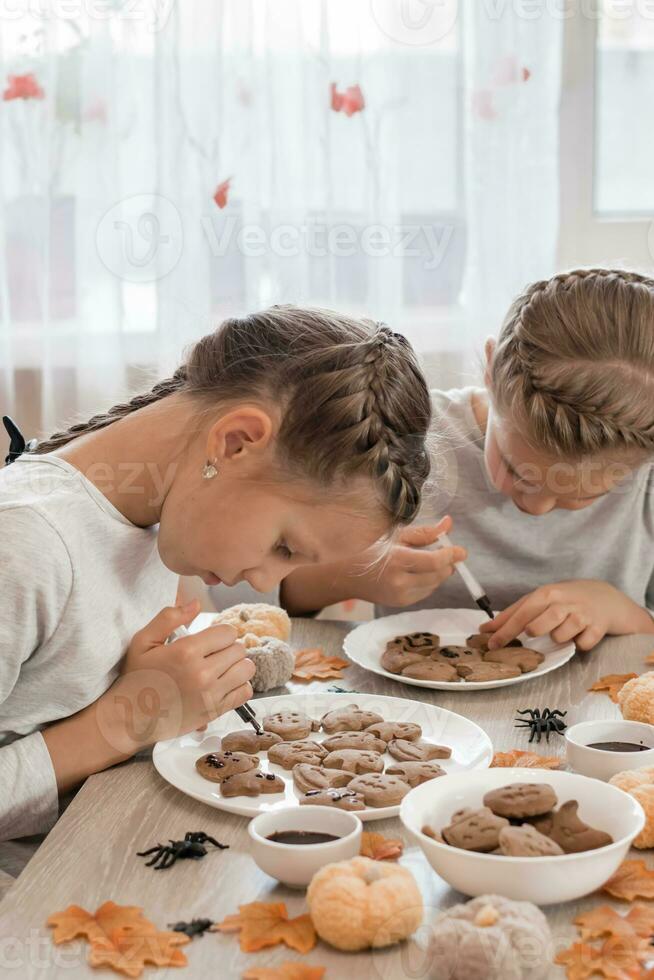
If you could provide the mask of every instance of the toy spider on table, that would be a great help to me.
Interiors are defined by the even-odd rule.
[[[560,735],[566,730],[567,726],[563,719],[567,715],[567,711],[562,712],[558,709],[551,710],[547,707],[541,710],[537,708],[517,710],[518,715],[527,717],[515,718],[517,723],[514,727],[530,729],[531,734],[529,739],[530,743],[535,739],[540,744],[542,734],[546,734],[546,741],[549,742],[550,733]]]
[[[222,844],[204,832],[187,832],[183,841],[174,841],[169,839],[169,845],[158,844],[151,848],[142,852],[137,852],[137,856],[147,856],[151,854],[155,855],[150,861],[146,862],[146,866],[153,866],[155,870],[162,870],[172,866],[179,859],[202,859],[208,852],[204,844],[209,843],[220,849],[226,849],[229,845]]]

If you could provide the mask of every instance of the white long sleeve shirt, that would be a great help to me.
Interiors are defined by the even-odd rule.
[[[117,678],[120,662],[134,634],[164,607],[175,603],[178,577],[162,564],[157,545],[158,526],[143,529],[130,523],[82,473],[63,459],[49,455],[23,456],[0,471],[0,841],[48,831],[58,817],[58,798],[55,774],[40,729],[51,722],[70,716],[97,699]]]

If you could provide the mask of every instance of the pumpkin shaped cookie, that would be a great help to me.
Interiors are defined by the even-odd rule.
[[[390,946],[404,940],[420,926],[423,916],[423,903],[421,893],[411,872],[395,863],[389,864],[364,857],[356,857],[351,860],[326,865],[315,874],[307,890],[307,902],[314,927],[322,940],[341,950],[352,951]]]
[[[384,773],[369,773],[355,776],[347,788],[363,795],[366,806],[378,808],[398,805],[410,790],[410,786],[401,777]]]
[[[361,731],[370,725],[384,720],[381,716],[374,712],[359,708],[357,704],[351,704],[342,708],[334,709],[326,713],[320,720],[320,724],[325,732],[329,734],[340,732]]]
[[[332,768],[345,770],[355,774],[361,774],[371,772],[382,772],[384,767],[383,758],[381,754],[369,751],[352,749],[342,749],[329,753],[323,760],[323,765],[327,768]]]
[[[509,826],[509,821],[505,818],[497,816],[486,806],[479,809],[464,808],[454,813],[450,820],[450,824],[441,830],[442,836],[446,843],[462,849],[487,853],[497,849],[499,845],[499,834],[502,829]]]
[[[301,711],[280,711],[268,716],[263,719],[262,726],[264,730],[278,734],[283,741],[305,740],[310,733],[319,729],[319,722],[313,720]]]
[[[339,732],[329,736],[322,743],[327,751],[334,751],[340,749],[351,748],[371,751],[383,754],[386,750],[386,743],[371,732],[367,731],[360,732]]]
[[[511,819],[521,819],[534,817],[548,813],[557,805],[558,800],[555,792],[549,784],[541,783],[513,783],[487,792],[483,798],[483,805],[489,808],[497,815]]]

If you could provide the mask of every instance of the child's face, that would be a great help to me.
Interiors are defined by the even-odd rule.
[[[507,419],[500,417],[489,405],[485,444],[485,463],[491,482],[495,488],[510,497],[521,511],[536,516],[545,514],[556,508],[568,510],[584,509],[614,489],[618,492],[621,485],[626,485],[637,469],[637,463],[627,461],[624,457],[612,459],[599,457],[585,459],[579,462],[571,462],[549,457],[534,450]]]
[[[282,579],[299,566],[340,561],[361,553],[388,531],[384,523],[365,513],[356,514],[343,503],[329,503],[326,496],[319,502],[309,488],[294,487],[290,496],[271,485],[262,487],[255,482],[239,483],[230,487],[224,484],[212,502],[206,495],[206,507],[201,503],[188,513],[168,551],[162,557],[167,565],[181,574],[199,576],[209,585],[221,582],[229,586],[245,581],[258,592],[270,592]],[[359,509],[363,510],[366,501],[359,499]]]

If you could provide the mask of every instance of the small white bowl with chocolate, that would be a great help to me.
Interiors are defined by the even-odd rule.
[[[260,813],[248,824],[248,832],[251,839],[251,853],[258,867],[267,874],[292,888],[306,888],[315,873],[325,865],[349,859],[359,854],[361,841],[362,823],[354,812],[319,806],[297,806]]]
[[[639,722],[619,719],[604,721],[588,721],[579,723],[569,727],[565,734],[567,762],[574,771],[583,775],[607,782],[611,777],[622,771],[654,765],[654,726]]]
[[[545,905],[574,900],[597,889],[611,877],[625,857],[632,842],[644,826],[645,814],[637,801],[612,785],[568,772],[513,768],[493,768],[483,771],[449,775],[414,788],[401,803],[400,820],[422,849],[435,872],[455,889],[467,895],[498,894],[511,899]]]

